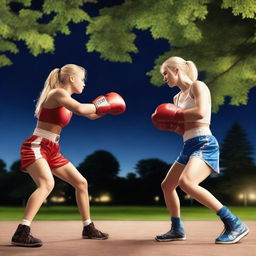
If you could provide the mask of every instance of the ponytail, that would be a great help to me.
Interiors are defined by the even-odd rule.
[[[42,104],[46,99],[48,94],[52,89],[60,87],[59,77],[60,69],[58,68],[54,68],[50,73],[45,82],[44,87],[40,95],[36,105],[35,113],[35,117],[38,117],[38,114],[40,110]]]
[[[187,66],[188,64],[188,70],[187,75],[191,80],[193,82],[197,80],[198,76],[198,71],[195,64],[192,61],[188,60],[189,61],[186,61]]]
[[[46,99],[48,95],[48,94],[52,89],[59,88],[68,83],[69,83],[70,76],[75,74],[79,71],[83,71],[86,77],[87,72],[83,67],[73,64],[67,64],[60,68],[56,68],[51,71],[45,82],[44,87],[40,95],[36,105],[35,113],[35,117],[38,117],[39,112],[42,104]]]

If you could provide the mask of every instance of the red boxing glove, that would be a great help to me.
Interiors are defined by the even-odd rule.
[[[184,122],[184,113],[183,109],[182,109],[176,105],[169,103],[165,103],[160,105],[156,108],[156,109],[152,117],[153,122],[170,122],[175,123]]]
[[[175,105],[170,103],[165,103],[158,106],[155,111],[151,116],[153,124],[159,129],[162,130],[166,130],[175,132],[182,135],[184,134],[184,123],[183,125],[184,119],[184,114],[182,109]]]
[[[119,94],[114,92],[110,92],[104,96],[98,96],[92,103],[95,105],[96,109],[96,114],[102,115],[106,114],[110,114],[117,115],[122,113],[125,111],[126,107],[125,101],[123,99]]]
[[[153,121],[153,117],[152,119],[153,123],[156,127],[157,128],[160,130],[164,130],[176,132],[178,134],[183,135],[185,130],[184,127],[184,123],[180,123],[166,122]]]

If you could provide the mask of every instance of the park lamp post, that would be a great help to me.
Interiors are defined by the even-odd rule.
[[[155,196],[154,199],[155,202],[159,202],[160,198],[159,196]]]
[[[256,202],[256,192],[249,192],[245,191],[240,193],[239,193],[237,197],[239,200],[243,200],[243,205],[246,206],[248,205],[248,201],[252,202]]]
[[[50,198],[50,201],[54,203],[64,203],[66,200],[64,196],[54,196]]]
[[[160,198],[157,194],[155,197],[154,195],[154,201],[156,205],[159,203]]]
[[[94,201],[98,203],[108,203],[112,201],[112,196],[111,198],[110,194],[106,193],[107,194],[102,194],[98,197],[94,198]],[[93,199],[92,197],[91,200]]]
[[[188,194],[187,194],[184,196],[185,200],[190,200],[190,206],[194,205],[193,204],[193,198]]]

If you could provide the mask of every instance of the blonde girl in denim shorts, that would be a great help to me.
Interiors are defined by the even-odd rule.
[[[204,180],[212,173],[219,173],[219,146],[209,127],[211,119],[211,96],[210,91],[204,82],[197,80],[198,72],[195,64],[191,61],[187,61],[179,57],[169,57],[161,66],[160,71],[163,76],[164,80],[170,88],[178,87],[181,91],[173,98],[174,104],[169,103],[165,103],[158,106],[152,116],[152,120],[157,129],[173,131],[183,136],[183,147],[180,154],[175,162],[170,169],[161,185],[164,194],[165,202],[171,218],[171,229],[166,234],[158,235],[154,238],[160,242],[166,241],[185,240],[186,237],[180,214],[180,202],[176,190],[178,186],[193,198],[216,213],[224,223],[224,230],[219,237],[216,238],[215,243],[228,244],[236,243],[242,239],[249,231],[248,227],[238,218],[232,214],[228,208],[224,206],[208,191],[199,185]]]

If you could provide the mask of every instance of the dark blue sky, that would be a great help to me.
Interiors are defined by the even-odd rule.
[[[98,53],[87,53],[85,49],[85,43],[87,39],[85,35],[85,24],[72,25],[72,32],[70,36],[59,35],[56,39],[56,50],[54,54],[45,54],[35,57],[29,54],[25,46],[21,43],[20,54],[10,56],[15,64],[0,69],[1,85],[0,118],[1,125],[0,129],[1,137],[0,158],[4,160],[9,167],[14,161],[19,159],[19,152],[20,146],[24,139],[32,134],[36,124],[36,120],[33,116],[35,102],[43,86],[45,80],[51,70],[56,67],[60,67],[68,63],[73,63],[84,66],[88,71],[88,79],[86,88],[82,95],[73,96],[81,102],[90,102],[99,95],[114,91],[122,95],[127,105],[127,110],[123,115],[115,116],[108,115],[100,119],[94,121],[74,115],[70,124],[63,130],[60,143],[63,155],[70,159],[76,167],[88,155],[99,149],[107,150],[115,156],[120,164],[120,176],[125,176],[128,172],[132,172],[138,160],[150,158],[159,158],[169,163],[175,160],[182,146],[182,138],[174,133],[156,130],[152,124],[150,117],[156,106],[162,103],[172,100],[173,95],[177,93],[177,89],[170,89],[166,85],[159,88],[150,84],[149,77],[144,74],[153,67],[155,58],[167,50],[169,45],[163,40],[154,41],[150,36],[150,32],[137,32],[138,36],[136,40],[140,52],[133,56],[133,63],[113,63],[100,59]],[[237,107],[226,104],[222,106],[217,114],[213,114],[211,128],[220,143],[233,122],[236,121],[240,123],[247,133],[255,149],[256,139],[255,129],[256,125],[255,113],[256,105],[256,88],[250,92],[248,105]]]

